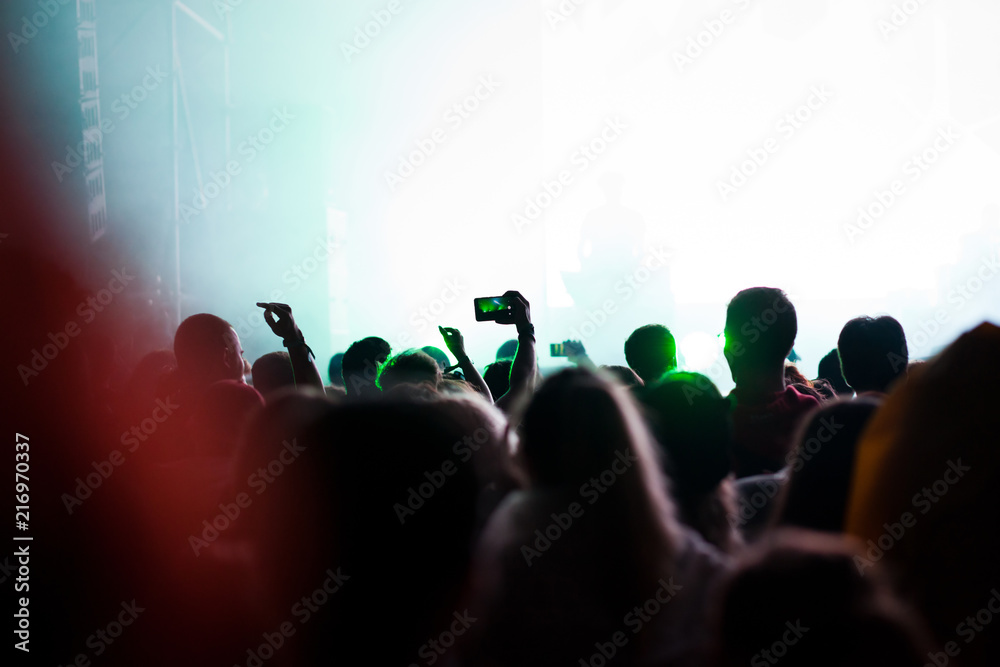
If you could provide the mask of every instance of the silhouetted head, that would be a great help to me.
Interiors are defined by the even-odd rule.
[[[388,342],[378,337],[367,337],[352,344],[343,355],[342,362],[342,376],[347,396],[352,397],[360,397],[377,396],[379,392],[377,381],[380,366],[385,363],[391,353],[391,348]]]
[[[446,369],[451,365],[448,355],[442,350],[434,346],[424,346],[420,350],[432,358],[438,365],[443,372]]]
[[[781,493],[775,513],[778,523],[798,527],[839,533],[843,531],[851,479],[854,466],[856,446],[864,428],[879,406],[879,401],[864,398],[856,400],[842,399],[817,409],[804,424],[796,439],[796,449],[788,455],[789,478]]]
[[[630,368],[626,366],[616,365],[602,365],[600,368],[616,381],[625,386],[631,388],[640,388],[644,386],[643,380]]]
[[[257,359],[252,366],[252,378],[254,388],[267,400],[276,391],[286,387],[295,387],[294,375],[288,353],[284,351],[275,351],[266,354]]]
[[[533,396],[522,421],[523,451],[526,466],[533,483],[538,486],[577,486],[598,474],[614,462],[616,450],[629,447],[632,436],[631,429],[635,427],[627,418],[634,410],[626,413],[622,399],[608,381],[592,372],[574,368],[559,372],[547,379]]]
[[[391,357],[381,369],[378,378],[378,386],[384,392],[390,391],[402,385],[424,385],[436,390],[442,379],[441,369],[435,360],[421,350],[409,350]]]
[[[636,483],[649,482],[652,487],[661,488],[658,462],[649,432],[636,406],[621,387],[617,387],[596,373],[584,369],[572,368],[557,373],[546,380],[532,398],[522,420],[522,450],[527,471],[535,487],[566,487],[574,489],[610,468],[617,459],[619,452],[630,451],[635,456],[640,471]]]
[[[764,287],[754,287],[739,292],[728,304],[725,328],[725,344],[724,353],[731,370],[734,381],[740,386],[742,378],[760,373],[783,369],[785,359],[791,351],[797,332],[797,321],[795,309],[784,292],[780,289]]]
[[[678,498],[690,498],[711,492],[730,474],[731,466],[732,428],[729,416],[729,405],[709,378],[697,373],[676,372],[665,375],[663,379],[643,392],[642,399],[654,435],[666,455],[664,462],[666,471],[673,481],[673,488]]]
[[[492,396],[495,400],[506,394],[509,389],[509,379],[512,362],[509,359],[500,361],[487,365],[483,374],[483,378],[490,390]]]
[[[657,383],[641,392],[640,398],[645,408],[644,412],[662,452],[663,470],[669,478],[681,520],[700,533],[705,540],[726,552],[734,552],[743,542],[731,519],[737,513],[735,489],[731,481],[733,436],[729,405],[709,378],[700,374],[674,371],[666,375]]]
[[[603,495],[617,498],[617,502],[609,499],[601,502],[609,516],[622,511],[636,512],[628,520],[633,523],[625,531],[631,538],[638,538],[634,532],[643,526],[663,536],[669,536],[674,515],[673,506],[667,497],[652,438],[636,405],[624,389],[588,370],[574,368],[561,371],[547,379],[533,396],[522,421],[522,449],[525,466],[533,488],[572,490],[575,494],[581,486],[595,479],[617,479]],[[661,543],[660,548],[670,549],[671,545]],[[625,458],[632,463],[623,466]]]
[[[848,385],[858,393],[866,391],[887,392],[893,382],[906,374],[908,359],[908,350],[903,328],[897,320],[889,316],[873,318],[864,316],[850,320],[843,328],[838,339],[838,350],[843,375]]]
[[[613,598],[631,598],[671,567],[680,540],[673,506],[660,468],[651,434],[628,391],[592,371],[573,367],[550,376],[533,396],[522,420],[521,454],[529,481],[524,500],[546,510],[538,519],[548,519],[548,507],[566,507],[569,501],[581,501],[586,513],[587,528],[582,524],[567,544],[571,551],[546,556],[547,561],[534,569],[532,576],[576,577],[580,590],[599,589]],[[528,522],[514,542],[531,537],[538,525]],[[571,574],[571,568],[563,568],[574,561],[584,569]],[[599,583],[590,578],[596,575],[604,579]],[[619,599],[611,606],[618,612]]]
[[[1000,476],[1000,450],[997,446],[997,434],[1000,430],[1000,386],[996,381],[996,369],[1000,367],[1000,328],[987,322],[965,333],[899,385],[886,398],[865,429],[856,449],[845,530],[868,544],[892,542],[879,558],[895,570],[900,587],[917,605],[941,643],[955,639],[956,623],[983,607],[1000,579],[1000,514],[995,482]],[[974,642],[961,644],[962,665],[1000,665],[1000,642],[992,630],[976,635]],[[864,568],[872,562],[870,552]]]
[[[190,316],[183,321],[178,328],[174,340],[174,352],[177,362],[178,369],[186,382],[203,386],[222,380],[235,380],[242,383],[245,374],[249,372],[249,364],[243,356],[243,351],[239,337],[231,325],[223,319],[211,314],[203,313]]]
[[[472,554],[484,487],[498,477],[487,477],[493,458],[505,455],[503,421],[493,410],[472,400],[452,399],[415,403],[388,397],[383,401],[357,402],[335,407],[305,395],[286,395],[267,407],[254,423],[236,477],[244,480],[261,468],[283,465],[244,520],[242,514],[233,529],[245,531],[258,549],[258,570],[267,614],[279,624],[288,618],[288,600],[297,600],[315,590],[321,610],[285,639],[282,655],[296,656],[292,662],[352,661],[352,641],[372,635],[371,618],[381,613],[398,620],[402,626],[365,649],[372,664],[407,664],[414,661],[418,647],[445,629],[467,608],[458,605]],[[334,574],[343,574],[342,589],[332,589]]]
[[[853,391],[844,378],[842,373],[840,357],[837,349],[834,348],[820,360],[818,367],[818,377],[827,380],[838,394],[844,394],[851,395]]]
[[[624,351],[627,363],[646,384],[657,381],[665,373],[672,370],[676,367],[676,344],[673,336],[667,327],[659,324],[650,324],[638,328],[626,339]]]
[[[504,342],[498,349],[496,355],[496,361],[513,360],[517,350],[518,344],[516,339],[511,339]]]
[[[330,359],[328,367],[328,376],[330,384],[337,387],[344,387],[344,382],[342,372],[342,362],[344,357],[344,353],[336,353]]]
[[[922,624],[893,594],[878,570],[861,573],[855,563],[862,553],[854,544],[835,537],[801,531],[788,531],[778,534],[750,554],[723,584],[719,601],[716,642],[718,667],[779,663],[788,667],[841,667],[845,665],[864,667],[921,667],[927,647],[921,638]]]

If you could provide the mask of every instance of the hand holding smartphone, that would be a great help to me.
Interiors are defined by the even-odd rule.
[[[477,321],[496,321],[500,323],[514,323],[513,297],[504,296],[498,296],[496,297],[480,297],[474,299],[475,316]]]

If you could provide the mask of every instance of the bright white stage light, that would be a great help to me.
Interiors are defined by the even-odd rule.
[[[686,335],[681,340],[678,346],[678,365],[683,370],[705,372],[721,359],[722,351],[722,342],[720,338],[701,331],[697,331]]]

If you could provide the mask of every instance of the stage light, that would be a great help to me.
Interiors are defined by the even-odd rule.
[[[679,355],[679,366],[684,370],[703,372],[709,369],[719,360],[722,350],[723,339],[701,331],[697,331],[686,335],[682,338],[678,347]]]

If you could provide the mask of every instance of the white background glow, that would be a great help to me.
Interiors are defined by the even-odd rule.
[[[569,322],[585,323],[561,277],[580,269],[578,247],[583,219],[605,201],[599,182],[607,173],[621,174],[623,205],[640,215],[646,226],[645,245],[670,247],[673,259],[601,325],[587,343],[597,363],[623,363],[622,342],[636,325],[661,321],[691,345],[722,330],[725,304],[740,289],[758,284],[788,290],[799,312],[800,334],[796,349],[810,378],[847,318],[888,312],[904,322],[915,357],[927,356],[984,316],[997,319],[999,278],[966,298],[947,298],[997,252],[1000,229],[996,188],[1000,171],[1000,4],[988,2],[885,2],[798,0],[698,2],[615,0],[513,2],[489,8],[428,1],[403,3],[394,20],[348,63],[339,47],[385,3],[365,2],[339,11],[342,27],[334,31],[345,123],[356,140],[338,147],[335,172],[350,183],[351,200],[332,203],[348,215],[355,250],[379,267],[373,281],[351,278],[353,296],[380,306],[355,310],[349,333],[334,338],[333,349],[372,332],[387,337],[395,347],[440,343],[436,324],[462,327],[477,363],[487,363],[508,330],[473,322],[471,299],[519,288],[532,302],[540,345],[571,337]],[[572,183],[520,234],[511,218],[570,162],[576,150],[616,116],[628,127],[584,172],[573,168]],[[385,176],[438,127],[446,131],[433,153],[393,190]],[[445,121],[448,108],[474,92],[482,76],[492,76],[500,85],[456,128]],[[770,139],[777,150],[724,201],[718,185]],[[902,193],[873,224],[851,236],[846,228],[897,179]],[[958,136],[917,179],[909,162],[931,147],[943,127]],[[459,298],[431,320],[419,316],[451,279],[465,286]],[[778,122],[799,110],[817,88],[830,92],[792,132]],[[942,331],[914,340],[919,324],[940,309],[947,311]],[[674,311],[656,308],[666,290],[672,292]],[[552,20],[560,6],[575,8],[565,21]],[[721,29],[716,21],[726,10],[735,18]],[[702,53],[684,50],[701,35]],[[712,378],[729,387],[727,372]]]

